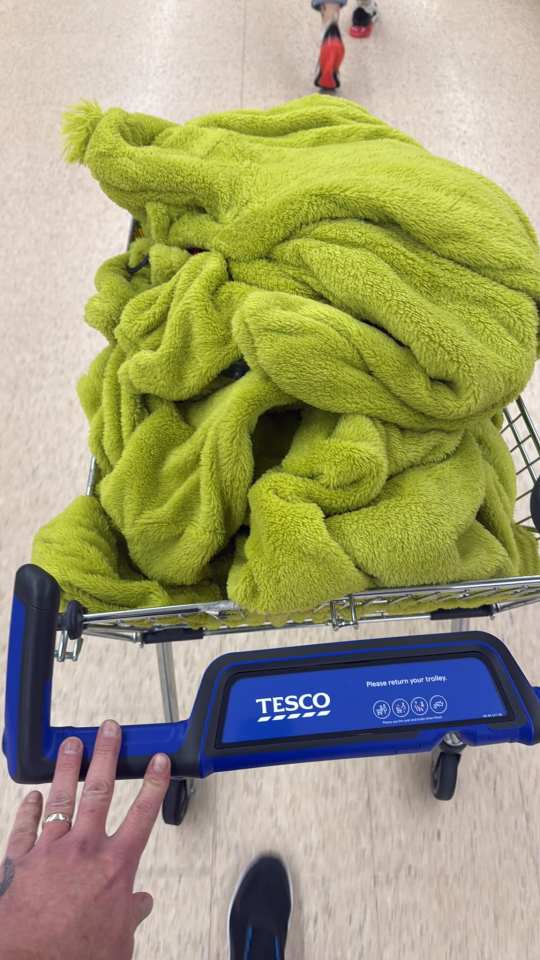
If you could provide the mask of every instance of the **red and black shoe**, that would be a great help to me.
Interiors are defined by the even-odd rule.
[[[338,24],[333,22],[328,25],[323,37],[320,51],[318,71],[314,83],[324,91],[333,91],[340,87],[339,70],[345,55],[345,49]]]
[[[371,35],[374,23],[378,16],[378,11],[376,3],[372,3],[368,12],[360,3],[353,12],[352,23],[350,33],[351,37],[358,38],[366,38]]]

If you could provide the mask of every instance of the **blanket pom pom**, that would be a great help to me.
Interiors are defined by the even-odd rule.
[[[85,154],[91,137],[96,127],[103,115],[103,111],[95,101],[82,101],[64,113],[62,125],[62,133],[65,142],[64,153],[66,160],[71,163],[83,163]]]

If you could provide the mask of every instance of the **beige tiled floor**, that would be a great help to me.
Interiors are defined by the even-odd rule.
[[[0,31],[3,216],[1,323],[2,456],[0,466],[0,547],[1,637],[5,645],[11,581],[16,567],[27,559],[32,533],[81,489],[86,468],[85,426],[74,392],[75,382],[96,350],[98,337],[82,325],[81,314],[96,265],[125,242],[126,217],[103,197],[84,170],[64,167],[60,156],[58,130],[60,110],[82,96],[164,115],[180,121],[202,112],[245,105],[266,106],[309,92],[319,27],[305,0],[189,0],[42,3],[5,0],[0,4]],[[402,758],[231,774],[203,784],[181,831],[158,826],[141,868],[141,884],[156,895],[157,907],[138,938],[137,958],[226,958],[225,920],[229,897],[242,866],[261,848],[278,848],[289,859],[296,887],[296,910],[289,951],[292,960],[450,958],[476,960],[538,956],[537,915],[540,904],[540,751],[504,747],[465,755],[459,792],[454,804],[438,804],[428,795],[426,758]],[[540,5],[534,0],[381,0],[382,18],[370,42],[351,43],[343,74],[343,92],[422,140],[429,148],[492,176],[516,197],[540,229],[537,120],[540,98]],[[135,721],[162,719],[153,654],[90,642],[80,663],[57,670],[55,716],[59,722],[96,722],[107,714]],[[533,678],[540,680],[538,614],[533,609],[500,619],[494,627],[511,646]],[[183,710],[188,710],[198,676],[223,645],[210,641],[179,652],[177,671]],[[3,831],[22,792],[3,775],[0,804]],[[113,817],[119,817],[134,786],[120,785]],[[539,378],[530,401],[540,417]],[[250,638],[235,638],[234,648],[248,647]]]

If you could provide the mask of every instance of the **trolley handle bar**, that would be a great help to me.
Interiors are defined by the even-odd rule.
[[[84,746],[81,780],[86,774],[97,734],[98,727],[51,727],[51,698],[55,643],[61,592],[56,581],[38,566],[27,564],[18,570],[15,581],[8,655],[3,748],[7,758],[10,776],[19,783],[43,783],[52,781],[56,756],[61,743],[67,736],[79,736]],[[156,752],[176,753],[184,739],[187,723],[181,720],[177,723],[126,725],[122,727],[122,745],[117,774],[119,779],[141,778],[150,759]]]
[[[454,633],[392,638],[384,642],[356,641],[227,654],[212,662],[204,673],[189,721],[122,726],[122,744],[117,773],[119,779],[141,778],[152,755],[160,751],[170,755],[174,777],[205,777],[214,772],[286,763],[426,751],[433,749],[450,730],[456,730],[455,721],[442,719],[426,727],[416,726],[373,730],[369,713],[369,729],[363,727],[357,704],[345,691],[355,688],[350,673],[374,662],[375,653],[378,665],[425,661],[426,654],[442,657],[475,656],[491,662],[508,707],[508,716],[493,722],[472,720],[458,727],[465,742],[476,745],[515,741],[531,745],[540,741],[540,686],[533,689],[506,647],[496,638],[481,632]],[[60,591],[55,579],[38,567],[30,564],[21,568],[16,575],[9,646],[6,692],[4,748],[11,777],[22,784],[51,782],[59,746],[67,736],[79,736],[85,745],[81,779],[86,775],[97,733],[97,727],[51,727],[51,694]],[[296,686],[324,673],[324,690],[332,692],[332,711],[315,701],[314,689],[309,694]],[[256,704],[274,704],[269,726],[246,707],[257,696]],[[293,692],[302,710],[287,717],[276,714]],[[336,688],[336,666],[349,672],[349,688]],[[290,690],[280,687],[289,672],[295,678]],[[310,726],[317,707],[321,726]],[[301,731],[289,725],[294,720],[303,725]],[[330,701],[330,692],[315,694]],[[305,705],[305,696],[311,697],[314,706]]]

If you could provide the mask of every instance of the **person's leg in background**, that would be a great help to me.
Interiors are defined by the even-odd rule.
[[[292,907],[292,891],[287,868],[279,858],[271,855],[260,856],[247,870],[240,882],[232,903],[229,918],[230,960],[284,960],[287,936]]]
[[[326,0],[311,0],[312,7],[321,13],[323,31],[319,59],[318,71],[314,83],[324,91],[334,91],[340,86],[339,75],[339,70],[344,58],[345,50],[339,26],[339,19],[341,8],[347,5],[347,0],[336,0],[336,2],[326,2]],[[357,38],[366,38],[371,34],[372,28],[378,14],[378,10],[376,0],[358,0],[353,14],[350,32],[351,36]]]
[[[372,31],[373,25],[378,15],[378,9],[376,0],[361,0],[357,5],[353,13],[350,35],[356,38],[365,38],[369,37]]]
[[[314,83],[323,91],[334,91],[340,86],[339,77],[339,70],[345,54],[345,49],[339,27],[339,17],[341,8],[346,5],[347,0],[339,0],[339,2],[323,2],[323,0],[312,0],[312,7],[320,11],[322,20],[322,36],[318,68]]]

